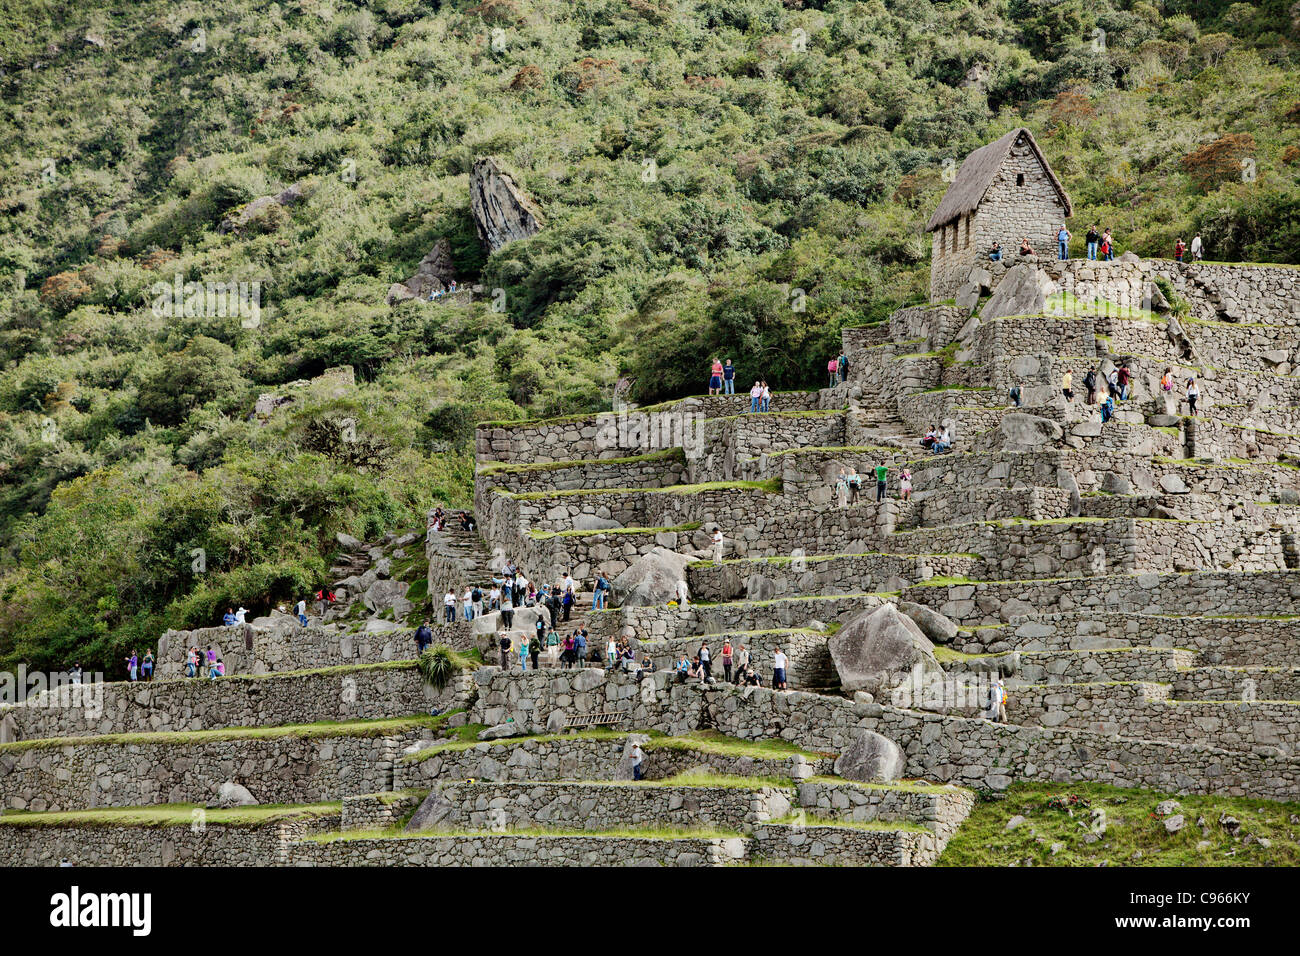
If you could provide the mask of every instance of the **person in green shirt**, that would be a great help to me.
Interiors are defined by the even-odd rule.
[[[877,502],[885,500],[886,494],[888,468],[886,463],[883,462],[875,468],[875,473],[877,480]]]

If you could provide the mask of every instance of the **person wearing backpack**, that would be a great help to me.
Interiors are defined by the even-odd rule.
[[[529,652],[531,657],[533,669],[538,671],[539,667],[539,660],[544,638],[543,637],[544,627],[539,629],[537,637],[529,644]]]
[[[507,632],[500,632],[499,642],[500,660],[500,666],[503,671],[509,669],[509,656],[512,646],[512,642]]]
[[[562,599],[563,615],[562,622],[569,622],[572,608],[574,601],[574,592],[570,589],[565,589]]]
[[[840,509],[848,508],[849,489],[847,469],[841,467],[835,483],[835,491]]]
[[[1084,383],[1086,391],[1086,404],[1091,405],[1096,403],[1096,396],[1097,374],[1095,369],[1089,368],[1085,374],[1084,379]]]
[[[842,351],[837,360],[837,373],[839,381],[842,385],[847,380],[849,363],[846,355]]]
[[[432,643],[432,632],[429,625],[429,621],[425,620],[416,631],[414,636],[417,647],[417,656],[423,653],[426,648]]]
[[[610,585],[600,569],[596,570],[596,580],[593,593],[592,606],[592,610],[604,610],[607,605],[607,598]]]
[[[733,663],[733,650],[731,645],[729,639],[725,639],[720,651],[724,674],[724,678],[728,683],[732,683]]]
[[[574,648],[577,666],[582,667],[586,659],[587,651],[587,635],[585,629],[579,629],[574,636]]]

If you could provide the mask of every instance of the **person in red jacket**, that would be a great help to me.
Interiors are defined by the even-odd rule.
[[[1174,249],[1176,261],[1183,262],[1186,249],[1186,245],[1180,236],[1176,242]]]

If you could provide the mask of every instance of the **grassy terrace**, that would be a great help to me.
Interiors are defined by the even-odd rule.
[[[1292,866],[1300,864],[1300,831],[1291,821],[1300,811],[1300,803],[1282,803],[1244,798],[1181,795],[1084,783],[1014,784],[998,799],[980,800],[944,850],[939,866],[991,866],[1030,861],[1036,866]],[[1168,833],[1156,805],[1171,799],[1177,801],[1186,825],[1178,833]],[[1104,815],[1104,829],[1094,824],[1092,814],[1099,809]],[[1014,816],[1024,816],[1024,823],[1008,831],[1007,825]],[[1071,796],[1086,803],[1075,803],[1070,814],[1063,806]],[[1237,820],[1238,829],[1220,822],[1225,815]],[[1096,831],[1100,838],[1090,844],[1083,838]]]
[[[408,832],[395,828],[378,830],[337,831],[307,836],[303,842],[326,843],[377,840],[436,840],[481,838],[490,839],[515,838],[538,839],[588,838],[601,839],[676,840],[702,840],[735,838],[745,836],[739,832],[713,828],[641,827],[605,830],[585,830],[550,828],[509,828],[499,831],[457,829]]]
[[[100,808],[91,810],[54,812],[31,812],[9,811],[0,816],[0,826],[29,827],[136,827],[144,828],[178,826],[188,827],[194,822],[193,811],[202,808],[206,824],[240,827],[254,827],[276,822],[319,818],[339,814],[342,807],[341,801],[312,804],[274,804],[228,808],[207,808],[199,804],[170,804],[142,807]]]
[[[374,737],[439,726],[450,716],[451,712],[435,716],[421,715],[408,717],[340,722],[325,721],[312,723],[269,727],[236,727],[194,731],[116,734],[76,737],[39,738],[0,744],[0,755],[29,749],[81,745],[121,745],[125,744],[158,746],[256,739],[300,738],[311,739],[334,737]]]
[[[747,564],[784,565],[799,560],[811,563],[832,561],[847,558],[876,557],[908,559],[937,558],[951,558],[982,559],[981,555],[973,553],[919,553],[913,554],[889,552],[864,552],[856,553],[814,555],[803,556],[797,559],[792,556],[783,555],[768,557],[753,557],[725,559],[721,562],[706,560],[693,562],[690,567],[694,569]]]
[[[477,428],[536,427],[579,422],[594,421],[603,416],[649,414],[677,410],[687,399],[696,398],[707,400],[718,396],[698,395],[689,395],[649,406],[630,408],[621,411],[605,410],[541,419],[527,419],[484,421],[476,423]],[[766,413],[749,413],[745,414],[786,415],[833,413],[844,409],[810,412],[783,412],[777,407]],[[793,391],[772,391],[773,404],[783,395],[805,395],[817,390]],[[739,394],[732,398],[735,404],[743,404]],[[744,417],[738,415],[718,417]],[[748,401],[747,392],[742,398]]]
[[[697,530],[702,526],[700,522],[690,522],[673,526],[620,528],[585,530],[576,530],[572,529],[556,532],[540,531],[531,529],[527,532],[528,536],[534,540],[544,540],[554,538],[575,538],[594,537],[604,535],[619,535],[656,534],[664,532],[689,532]]]
[[[574,489],[570,490],[529,492],[516,494],[499,489],[493,489],[495,493],[522,501],[534,501],[558,498],[612,494],[621,495],[638,493],[687,495],[716,490],[760,490],[770,494],[779,494],[783,488],[780,477],[761,481],[717,481],[652,488]]]
[[[783,740],[769,740],[749,741],[732,738],[710,731],[698,731],[678,737],[667,737],[657,732],[647,730],[650,739],[644,746],[645,750],[665,749],[690,751],[736,757],[749,757],[757,759],[782,759],[799,754],[812,761],[832,755],[802,750]],[[481,725],[469,725],[459,729],[460,740],[434,746],[403,757],[403,762],[413,763],[422,761],[439,754],[469,750],[481,745],[492,747],[511,747],[527,742],[548,742],[566,740],[624,740],[629,734],[601,728],[562,734],[543,734],[479,741],[476,734],[485,727]]]
[[[514,464],[502,462],[491,462],[480,465],[477,470],[479,475],[486,476],[502,473],[524,473],[547,472],[576,467],[597,467],[609,465],[642,464],[660,461],[685,461],[685,450],[679,446],[641,455],[614,458],[580,459],[541,463],[528,463]]]

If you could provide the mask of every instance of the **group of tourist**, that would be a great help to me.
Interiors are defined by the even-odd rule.
[[[933,425],[917,443],[934,455],[946,454],[952,450],[952,437],[946,425]]]
[[[136,650],[132,650],[128,657],[124,659],[128,676],[128,680],[133,682],[141,679],[146,681],[151,680],[154,670],[154,658],[151,651],[146,651],[143,660],[139,656]],[[73,683],[80,683],[81,668],[78,663],[75,667],[77,678]]]
[[[430,292],[428,297],[428,301],[432,301],[444,295],[451,295],[457,293],[458,289],[456,279],[451,279],[445,291],[440,285],[436,285]]]
[[[730,357],[724,362],[714,357],[711,361],[708,395],[734,394],[735,368]]]
[[[476,522],[473,516],[464,510],[459,511],[453,516],[440,506],[435,508],[429,519],[429,527],[433,530],[440,532],[444,531],[449,521],[455,520],[458,524],[462,531],[473,533],[476,529]]]
[[[1115,253],[1112,232],[1109,226],[1099,233],[1095,225],[1090,225],[1085,236],[1086,259],[1093,261],[1113,261]],[[1203,252],[1203,242],[1198,232],[1194,237],[1189,247],[1180,236],[1174,244],[1174,260],[1184,262],[1189,253],[1193,261],[1201,261]],[[1057,232],[1058,260],[1068,260],[1070,256],[1069,246],[1073,235],[1063,222]],[[1018,256],[1023,259],[1038,255],[1027,237],[1022,237],[1018,250]],[[1003,260],[1003,252],[999,242],[994,240],[988,252],[988,259],[995,262]]]
[[[1108,374],[1102,375],[1100,367],[1088,369],[1084,377],[1085,403],[1089,405],[1099,405],[1102,423],[1108,422],[1113,416],[1116,403],[1130,400],[1134,379],[1126,361],[1121,361],[1119,365],[1113,366]],[[1184,382],[1184,392],[1191,414],[1195,415],[1199,389],[1197,378],[1193,373]],[[1074,402],[1073,370],[1068,369],[1062,374],[1061,389],[1063,397],[1069,402]],[[1174,375],[1172,367],[1165,367],[1160,380],[1160,389],[1166,393],[1172,393],[1174,386]],[[1018,408],[1020,404],[1020,388],[1015,386],[1012,390],[1012,396]],[[1099,385],[1105,389],[1105,396],[1098,402]]]
[[[851,466],[841,466],[834,484],[834,491],[840,508],[846,508],[857,503],[862,487],[862,479]],[[876,502],[885,501],[887,496],[889,465],[885,460],[872,469],[876,481]],[[912,473],[905,464],[901,471],[899,485],[899,499],[906,501],[910,499],[912,492]]]
[[[718,651],[718,658],[723,670],[723,678],[726,682],[744,686],[763,686],[762,676],[755,668],[755,662],[749,650],[742,643],[733,648],[729,639],[725,638]],[[683,652],[673,666],[676,681],[681,684],[695,679],[706,684],[717,683],[713,673],[713,653],[708,641],[704,639],[695,655],[690,660]],[[773,669],[772,688],[787,691],[789,662],[787,655],[778,646],[773,653]]]
[[[845,354],[842,350],[838,356],[829,360],[827,366],[829,381],[829,387],[833,388],[847,381],[849,368],[849,362]]]

